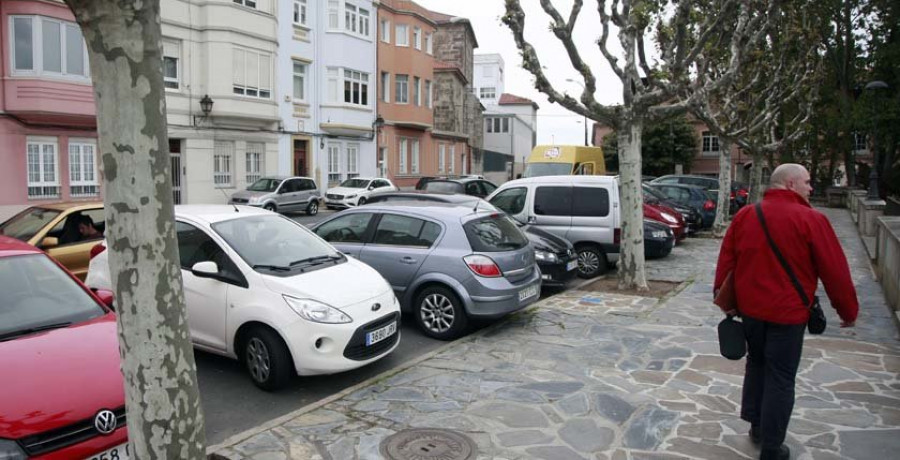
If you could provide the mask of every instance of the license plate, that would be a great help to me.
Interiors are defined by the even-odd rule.
[[[538,289],[537,285],[535,285],[518,292],[519,301],[522,301],[537,295]]]
[[[568,262],[566,266],[566,270],[569,271],[571,271],[577,268],[577,260],[573,260],[569,262]]]
[[[101,453],[90,456],[87,460],[130,460],[130,447],[128,443],[124,443],[107,450]]]
[[[385,326],[366,334],[366,346],[370,346],[383,340],[391,336],[396,333],[397,329],[397,322],[393,322]]]

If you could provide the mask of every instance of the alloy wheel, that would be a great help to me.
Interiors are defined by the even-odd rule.
[[[600,261],[596,254],[592,251],[580,251],[578,254],[578,270],[584,273],[595,273],[599,269],[600,265]]]
[[[426,328],[434,332],[442,333],[450,329],[453,325],[455,318],[455,313],[453,305],[450,299],[440,294],[435,293],[427,296],[422,303],[420,310],[421,319]]]
[[[314,201],[312,202],[311,202],[308,208],[308,214],[311,215],[316,215],[318,211],[318,204]]]
[[[259,382],[264,382],[268,380],[270,375],[271,365],[268,349],[259,337],[252,337],[248,342],[245,353],[247,362],[247,367],[253,379]]]

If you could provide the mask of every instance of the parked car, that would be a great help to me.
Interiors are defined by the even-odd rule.
[[[589,278],[605,273],[610,265],[618,261],[621,231],[618,180],[613,176],[568,175],[564,176],[542,176],[509,181],[500,186],[487,200],[496,207],[519,221],[540,228],[572,243],[578,255],[578,277]]]
[[[313,179],[305,177],[263,177],[252,184],[245,190],[232,194],[229,204],[241,204],[263,208],[275,212],[305,212],[309,215],[314,215],[318,213],[321,196],[317,185]]]
[[[231,206],[217,205],[176,205],[176,229],[191,338],[195,348],[241,360],[256,386],[266,390],[274,390],[286,385],[293,374],[304,375],[330,374],[358,368],[384,357],[399,344],[399,303],[387,282],[372,267],[344,255],[301,225],[288,218],[255,208],[239,206],[236,213]],[[110,286],[107,251],[100,251],[91,261],[88,285],[92,287]],[[352,289],[345,288],[352,281]]]
[[[4,369],[4,378],[0,379],[0,459],[128,458],[128,431],[125,421],[124,383],[121,373],[116,318],[108,306],[112,299],[111,292],[92,293],[70,272],[37,248],[12,238],[0,237],[0,288],[3,298],[0,308],[0,368]]]
[[[473,177],[465,177],[453,179],[435,179],[430,181],[425,184],[423,190],[430,192],[463,194],[483,198],[487,196],[495,190],[497,186],[491,182],[486,180]]]
[[[720,186],[718,178],[701,176],[685,175],[666,175],[652,181],[652,185],[661,184],[693,185],[698,186],[709,192],[717,193]],[[732,182],[730,193],[730,211],[733,215],[738,209],[746,204],[748,197],[748,189],[745,184],[738,182]],[[711,199],[715,204],[718,200],[714,194]]]
[[[105,214],[102,203],[70,202],[33,206],[25,209],[0,225],[0,235],[11,237],[30,244],[43,250],[82,280],[86,277],[91,248],[102,239],[105,228]]]
[[[346,208],[365,204],[369,196],[375,193],[400,190],[396,186],[387,179],[379,178],[358,178],[347,179],[337,187],[326,190],[325,204],[328,209],[335,209]]]
[[[436,180],[447,179],[449,176],[424,176],[420,177],[415,186],[415,190],[424,190],[427,183]]]
[[[404,312],[410,313],[426,335],[443,340],[456,338],[465,332],[470,318],[493,319],[518,310],[536,301],[540,295],[541,275],[535,260],[534,250],[512,220],[500,212],[432,202],[374,204],[345,211],[313,227],[316,233],[342,251],[372,266],[387,279],[400,299]]]
[[[675,245],[676,240],[671,228],[662,223],[647,219],[644,219],[644,248],[645,258],[650,259],[656,259],[665,257],[669,255]]]
[[[644,203],[652,205],[662,205],[677,211],[682,217],[686,226],[686,233],[690,235],[700,230],[703,224],[702,220],[702,216],[698,210],[693,207],[678,203],[670,199],[657,189],[647,184],[642,184]]]
[[[683,205],[695,209],[700,213],[702,222],[702,228],[710,228],[713,224],[715,218],[717,206],[715,200],[712,199],[709,192],[699,186],[671,184],[652,184],[652,186],[658,190],[669,199]]]
[[[566,285],[577,274],[577,256],[571,243],[539,228],[516,221],[520,229],[528,239],[535,251],[535,257],[542,274],[543,286],[558,287]],[[423,192],[419,191],[410,192],[390,192],[371,196],[368,205],[376,203],[419,202],[438,202],[455,204],[479,209],[498,210],[494,206],[480,198],[468,195]]]

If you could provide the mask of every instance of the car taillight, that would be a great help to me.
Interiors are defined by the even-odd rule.
[[[615,227],[613,236],[614,238],[613,243],[616,245],[620,244],[621,238],[621,230],[620,228],[616,228]]]
[[[468,267],[476,274],[483,277],[501,277],[501,272],[499,268],[493,260],[486,256],[474,254],[463,257]]]
[[[716,206],[716,204],[711,200],[707,200],[703,205],[703,209],[706,211],[710,211],[715,210]]]
[[[91,248],[90,253],[90,259],[92,259],[106,250],[106,247],[102,244],[97,244]]]

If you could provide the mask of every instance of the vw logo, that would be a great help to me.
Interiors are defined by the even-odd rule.
[[[380,303],[376,303],[372,305],[371,308],[372,311],[376,311],[380,310],[381,306],[381,304]]]
[[[110,434],[115,431],[117,424],[116,416],[112,411],[104,409],[99,412],[95,417],[94,422],[94,426],[99,433],[106,435]]]

